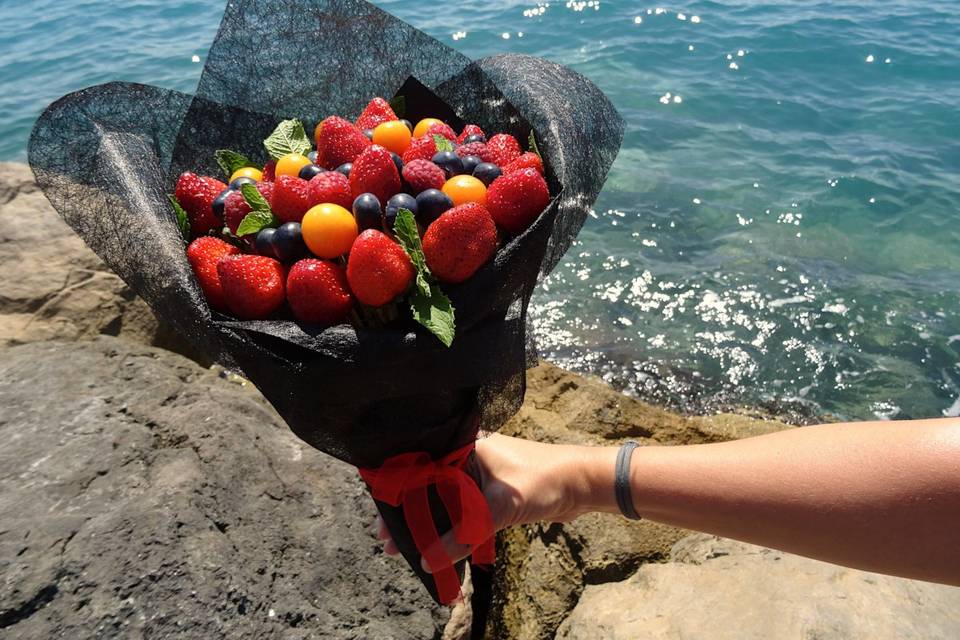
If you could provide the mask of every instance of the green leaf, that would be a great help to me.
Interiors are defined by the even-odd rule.
[[[268,203],[260,193],[254,184],[248,184],[241,185],[241,192],[245,200],[252,210],[257,211],[262,211],[271,212],[271,209]]]
[[[306,155],[312,148],[311,141],[307,136],[302,123],[295,119],[281,121],[274,131],[263,143],[271,158],[276,159],[288,154],[295,153]]]
[[[176,217],[179,229],[185,241],[189,241],[191,232],[191,229],[188,215],[177,200],[174,195],[170,194],[168,197],[173,207]]]
[[[273,227],[279,225],[279,220],[268,210],[254,210],[245,216],[238,227],[236,234],[239,237],[257,233],[264,228]]]
[[[388,103],[398,118],[404,118],[406,114],[406,101],[405,96],[399,95],[391,99]]]
[[[234,172],[241,168],[254,166],[254,163],[242,154],[231,150],[222,149],[216,151],[214,155],[217,162],[227,177],[231,176]]]
[[[437,152],[454,151],[454,147],[451,141],[445,137],[439,134],[433,134],[433,137],[435,144]]]
[[[542,159],[542,156],[538,148],[536,141],[535,134],[533,130],[531,130],[528,139],[528,149]]]
[[[401,246],[410,258],[417,272],[416,283],[419,290],[425,295],[430,296],[430,285],[427,278],[430,274],[423,251],[414,215],[409,209],[400,208],[394,224],[394,231]]]

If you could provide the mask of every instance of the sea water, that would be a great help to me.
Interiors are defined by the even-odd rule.
[[[540,55],[572,67],[597,83],[617,106],[628,126],[620,156],[574,248],[535,296],[531,314],[542,355],[569,368],[599,375],[628,392],[697,411],[739,404],[852,418],[960,415],[960,46],[960,5],[949,1],[821,2],[786,0],[764,3],[731,0],[662,5],[612,1],[443,3],[394,0],[379,5],[472,57],[508,52]],[[23,160],[31,123],[48,102],[71,90],[116,78],[189,91],[195,86],[224,4],[218,0],[120,3],[102,0],[0,2],[0,160]]]

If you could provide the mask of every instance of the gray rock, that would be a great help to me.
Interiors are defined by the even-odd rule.
[[[790,639],[845,640],[850,638],[948,640],[960,637],[960,588],[901,579],[849,569],[743,543],[699,534],[680,540],[673,549],[673,563],[645,565],[629,580],[586,587],[575,609],[559,628],[556,638],[572,640],[582,638],[673,638],[723,640],[749,640]]]
[[[104,336],[92,342],[27,344],[0,351],[0,534],[0,637],[14,639],[59,638],[440,638],[448,612],[437,607],[403,564],[382,555],[372,530],[373,506],[352,468],[309,448],[294,437],[254,390],[222,379],[180,356]]]

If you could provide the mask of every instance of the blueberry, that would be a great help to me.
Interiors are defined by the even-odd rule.
[[[256,236],[255,245],[256,252],[260,255],[271,257],[275,257],[274,248],[274,241],[277,229],[267,227],[260,230]]]
[[[315,176],[325,172],[324,169],[315,164],[308,164],[303,167],[299,172],[299,176],[301,179],[309,181],[311,179]]]
[[[443,151],[435,154],[432,159],[432,162],[442,168],[445,172],[448,178],[461,173],[462,169],[462,163],[460,158],[455,152],[449,151]]]
[[[402,175],[403,165],[402,157],[395,153],[391,152],[391,156],[397,169],[398,173]]]
[[[311,163],[316,163],[317,159],[317,151],[312,151],[307,154],[307,156]]]
[[[400,119],[400,123],[401,122],[412,132],[414,127],[413,126],[412,122],[406,119]]]
[[[411,195],[404,193],[399,193],[390,198],[386,205],[384,213],[384,228],[389,232],[393,232],[395,220],[401,208],[409,209],[415,216],[418,210],[418,201]]]
[[[352,167],[352,163],[344,163],[336,168],[335,171],[340,173],[349,178]]]
[[[229,188],[231,190],[239,191],[242,185],[247,184],[251,184],[256,185],[257,181],[251,178],[247,177],[239,177],[230,183]]]
[[[224,216],[225,206],[225,202],[228,196],[232,194],[234,190],[226,189],[219,194],[212,203],[212,208],[213,212],[218,218],[222,220]]]
[[[437,189],[427,189],[419,194],[416,199],[417,207],[417,221],[423,227],[427,227],[443,213],[453,207],[453,203],[449,196]]]
[[[471,143],[476,142],[486,143],[487,141],[486,136],[482,134],[475,134],[468,136],[464,139],[462,144],[467,144]]]
[[[364,128],[363,133],[368,139],[372,140],[373,138],[373,129],[365,129]]]
[[[462,168],[462,174],[472,175],[477,166],[483,163],[480,157],[469,155],[461,158]]]
[[[497,165],[490,163],[481,163],[474,168],[473,176],[481,180],[485,185],[489,186],[502,173],[500,169]]]
[[[369,193],[365,193],[358,196],[354,201],[352,207],[353,213],[360,231],[372,228],[380,230],[381,224],[381,206],[379,200],[374,194]]]
[[[273,250],[276,258],[282,262],[290,262],[304,257],[307,253],[307,249],[302,236],[301,224],[297,222],[289,222],[280,226],[276,231],[272,239]]]

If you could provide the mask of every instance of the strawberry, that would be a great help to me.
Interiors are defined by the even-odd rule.
[[[502,168],[519,157],[521,154],[521,148],[518,141],[512,136],[508,134],[497,134],[490,138],[487,144],[486,156],[483,160],[497,165]]]
[[[487,154],[487,144],[480,142],[473,142],[457,147],[454,152],[461,158],[468,156],[475,156],[481,158],[484,162]]]
[[[448,124],[442,122],[438,122],[431,125],[427,130],[426,134],[427,136],[438,135],[445,137],[452,142],[456,142],[458,136]]]
[[[387,101],[380,97],[376,97],[372,99],[356,122],[357,128],[362,130],[367,129],[373,129],[384,122],[399,120]]]
[[[456,139],[457,144],[463,144],[464,140],[468,137],[472,135],[480,135],[485,136],[484,132],[478,125],[470,124],[466,124],[460,134]]]
[[[359,235],[354,242],[349,255],[347,269],[347,277],[350,288],[360,302],[369,306],[383,306],[405,292],[413,281],[415,270],[405,251],[394,241],[379,230],[369,229]]]
[[[319,174],[315,176],[310,180],[308,188],[308,196],[311,207],[319,204],[330,203],[339,205],[347,209],[351,209],[354,198],[352,197],[349,179],[341,173],[333,171]]]
[[[544,175],[544,169],[542,159],[536,153],[530,152],[526,152],[521,155],[515,160],[511,162],[502,169],[502,174],[508,174],[524,168],[532,168],[542,175]]]
[[[270,160],[264,165],[262,172],[262,180],[266,182],[272,182],[276,179],[275,172],[277,161],[275,160]]]
[[[431,160],[433,156],[437,153],[436,145],[433,137],[429,135],[424,136],[413,139],[409,148],[402,156],[402,160],[405,164],[416,159]]]
[[[372,144],[359,128],[345,119],[335,116],[330,116],[318,125],[315,132],[317,147],[317,164],[331,170],[343,164],[354,161],[361,152]]]
[[[491,215],[484,205],[477,203],[467,203],[446,211],[428,227],[423,239],[423,249],[429,268],[436,277],[443,282],[456,283],[462,282],[469,278],[494,255],[497,249],[497,230]]]
[[[224,221],[232,234],[236,234],[238,227],[245,217],[250,213],[251,209],[240,191],[235,191],[227,197],[225,202],[224,217]],[[257,182],[256,188],[268,203],[272,202],[275,184],[270,182]]]
[[[300,222],[311,204],[308,194],[308,182],[298,177],[286,175],[280,175],[275,181],[271,200],[269,201],[274,214],[283,222]]]
[[[282,305],[285,299],[284,272],[281,263],[269,257],[254,255],[239,254],[225,256],[216,265],[225,301],[229,310],[240,319],[251,320],[265,319]]]
[[[360,154],[353,163],[349,178],[352,196],[355,198],[364,193],[373,193],[381,203],[386,203],[390,197],[401,191],[401,186],[399,174],[390,152],[384,147],[377,145],[372,145]]]
[[[445,172],[438,166],[431,161],[416,159],[403,166],[402,177],[416,195],[428,189],[441,189],[446,181]]]
[[[513,234],[519,234],[529,226],[548,205],[550,197],[546,181],[534,168],[524,168],[509,174],[502,175],[493,181],[487,191],[486,198],[487,207],[496,224]]]
[[[221,192],[227,188],[225,184],[213,178],[186,172],[179,177],[175,189],[175,198],[188,215],[191,230],[194,236],[200,236],[220,227],[220,221],[214,213],[212,207],[213,202]]]
[[[299,322],[332,325],[342,322],[352,309],[353,302],[344,268],[332,262],[310,258],[298,261],[291,267],[286,284],[287,298],[294,316]]]
[[[186,251],[187,257],[210,307],[222,311],[227,309],[216,265],[223,256],[239,254],[238,248],[218,238],[211,236],[201,236],[191,242]]]

